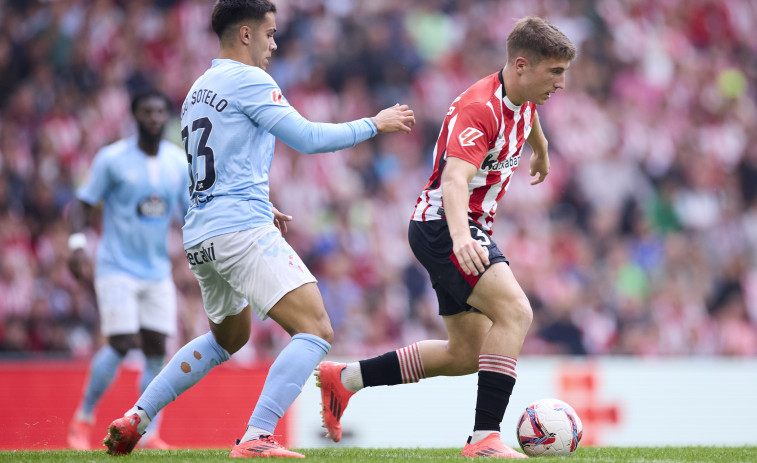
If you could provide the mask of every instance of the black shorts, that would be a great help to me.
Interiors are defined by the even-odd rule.
[[[418,260],[428,271],[433,287],[437,294],[439,305],[439,315],[446,316],[476,309],[467,304],[467,300],[481,276],[467,275],[460,268],[452,251],[452,241],[446,220],[442,219],[424,222],[410,221],[408,235],[410,247]],[[495,263],[500,262],[510,263],[479,224],[469,221],[469,227],[473,238],[478,240],[488,252],[489,264],[486,269]]]

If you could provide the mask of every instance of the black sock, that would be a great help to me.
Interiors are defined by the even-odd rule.
[[[359,361],[360,365],[363,384],[366,387],[385,385],[394,385],[402,383],[402,377],[400,367],[399,358],[396,350],[370,359]]]
[[[474,427],[474,431],[485,430],[500,431],[500,426],[511,395],[516,379],[509,375],[490,371],[478,371],[478,389]]]

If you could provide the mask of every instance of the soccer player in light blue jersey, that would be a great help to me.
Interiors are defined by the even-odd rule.
[[[265,71],[275,47],[275,6],[267,0],[220,0],[213,9],[212,26],[220,40],[220,56],[193,85],[181,109],[182,133],[191,179],[191,204],[184,227],[184,244],[189,265],[199,281],[211,331],[187,344],[179,351],[126,414],[109,426],[105,443],[111,455],[127,454],[133,449],[150,420],[163,408],[248,342],[253,311],[260,319],[272,318],[293,337],[271,366],[262,392],[243,435],[231,452],[230,457],[304,457],[283,447],[271,437],[278,422],[300,392],[304,382],[330,349],[334,334],[314,277],[282,236],[290,217],[280,213],[270,204],[268,179],[276,138],[303,153],[340,151],[381,133],[410,132],[415,117],[409,107],[397,105],[379,112],[376,116],[340,124],[313,123],[303,118],[285,99],[275,81]]]
[[[175,333],[176,317],[176,298],[167,246],[167,237],[172,221],[181,219],[189,204],[188,184],[185,155],[180,148],[162,139],[164,128],[169,118],[170,102],[165,95],[152,89],[138,94],[132,99],[132,113],[137,124],[138,134],[102,148],[95,157],[87,179],[77,192],[70,209],[71,229],[69,267],[78,281],[91,282],[91,264],[85,250],[86,242],[85,228],[89,225],[94,206],[102,203],[103,231],[97,253],[94,280],[102,332],[107,338],[107,342],[92,359],[83,398],[70,425],[68,443],[73,449],[90,450],[90,438],[95,406],[111,382],[121,361],[130,349],[141,347],[145,357],[145,367],[141,376],[140,389],[144,390],[159,373],[164,363],[166,337]],[[157,432],[158,422],[154,421],[142,446],[150,448],[168,448]]]

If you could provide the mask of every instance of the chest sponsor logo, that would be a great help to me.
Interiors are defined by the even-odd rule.
[[[518,166],[521,155],[519,154],[515,156],[498,162],[497,160],[497,156],[492,154],[488,154],[482,164],[480,169],[488,171],[498,171],[513,168]]]
[[[459,134],[459,139],[461,146],[473,146],[475,145],[474,141],[484,135],[480,130],[479,130],[472,127],[468,127]]]
[[[168,206],[165,200],[156,195],[152,195],[144,199],[139,202],[137,208],[137,212],[140,217],[147,218],[157,218],[166,216],[168,212]]]

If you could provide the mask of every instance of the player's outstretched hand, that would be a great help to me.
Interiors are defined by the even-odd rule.
[[[372,119],[377,128],[378,133],[391,133],[401,131],[401,132],[410,133],[412,128],[415,124],[414,112],[406,105],[401,105],[397,104],[381,111],[375,116]]]
[[[274,207],[272,207],[272,210],[274,217],[273,221],[275,225],[283,235],[287,233],[287,226],[286,222],[292,221],[293,217],[282,213]]]

